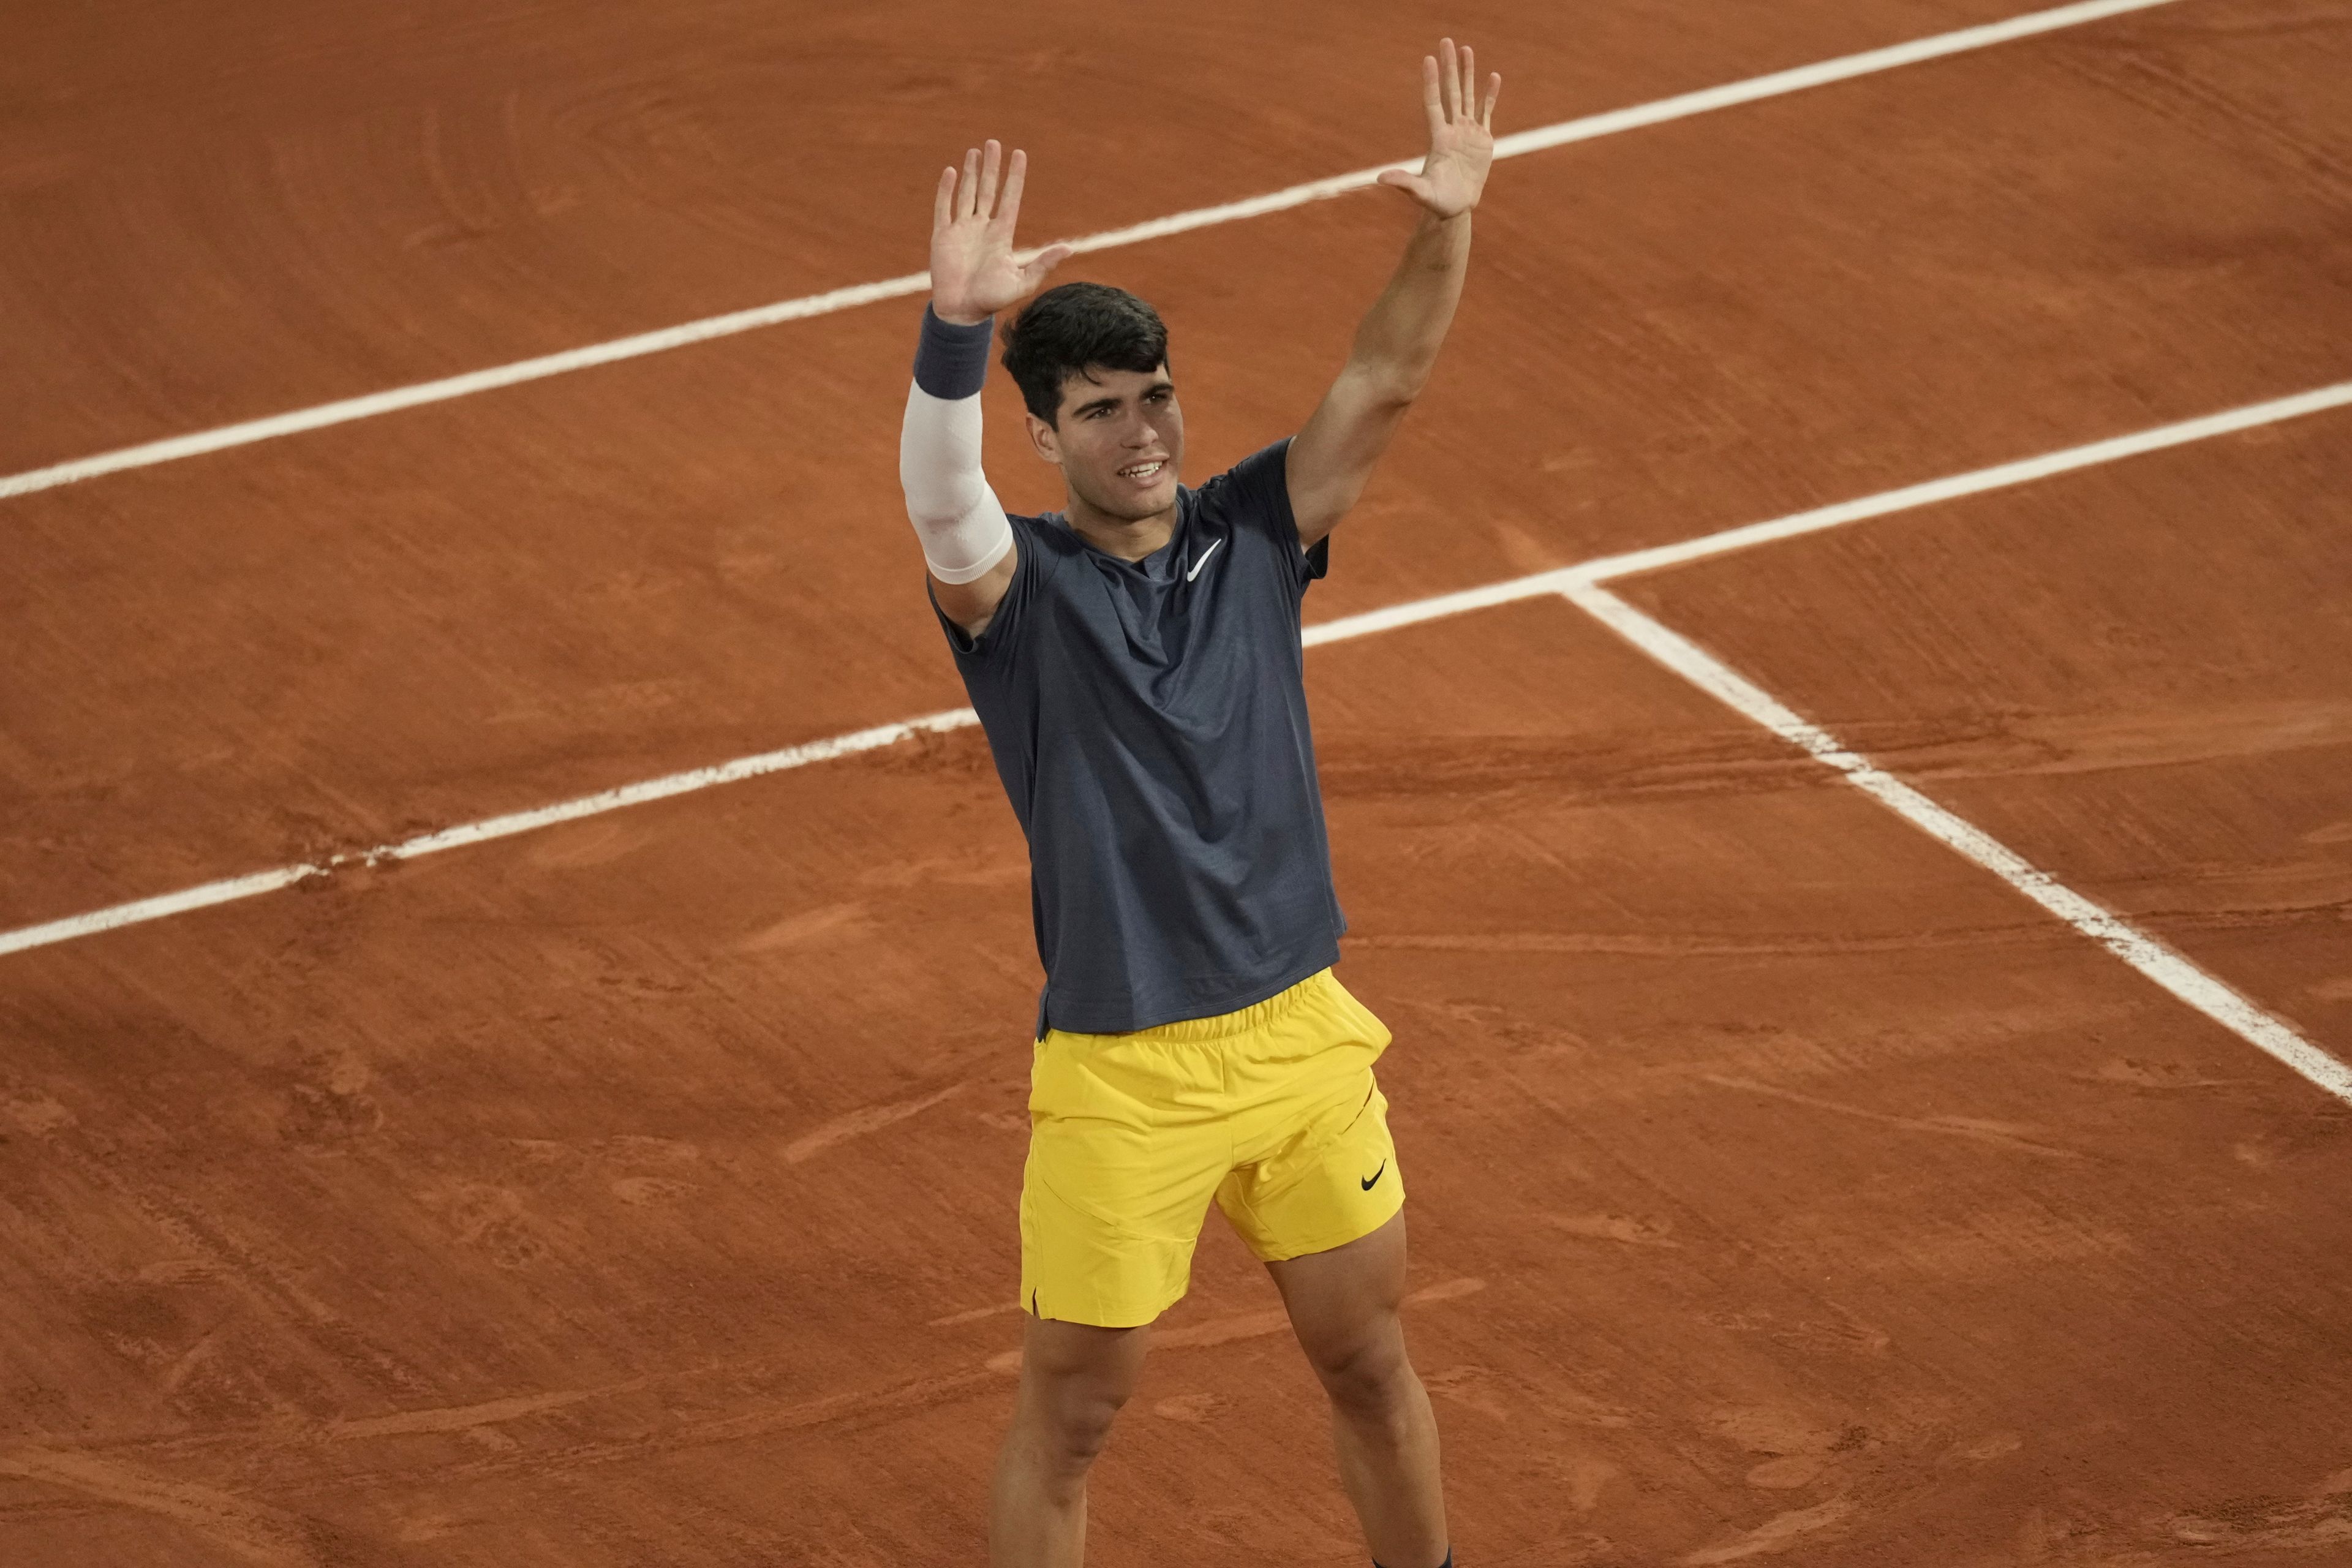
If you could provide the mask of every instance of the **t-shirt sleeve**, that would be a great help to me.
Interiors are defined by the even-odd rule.
[[[925,580],[931,605],[960,666],[1000,664],[1006,656],[1003,650],[1021,640],[1041,574],[1049,568],[1046,552],[1039,544],[1032,520],[1019,515],[1008,518],[1015,538],[1016,558],[1013,578],[990,621],[977,638],[969,635],[940,608],[928,572]]]
[[[1302,595],[1312,581],[1325,577],[1328,567],[1328,536],[1318,541],[1312,548],[1302,549],[1287,488],[1286,458],[1292,438],[1286,437],[1242,459],[1223,474],[1210,481],[1210,487],[1225,487],[1227,493],[1219,500],[1236,525],[1263,531],[1279,546],[1285,558],[1293,563],[1296,590]]]

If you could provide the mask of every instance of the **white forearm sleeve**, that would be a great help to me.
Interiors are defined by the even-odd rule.
[[[978,395],[956,399],[939,398],[911,384],[901,438],[900,474],[908,509],[931,574],[944,584],[971,583],[997,565],[1013,546],[1013,534],[1003,507],[984,478],[982,462],[982,400]]]

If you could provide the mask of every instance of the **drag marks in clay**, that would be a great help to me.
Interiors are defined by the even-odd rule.
[[[1604,1430],[1629,1429],[1636,1425],[1636,1417],[1632,1409],[1572,1390],[1556,1388],[1542,1394],[1538,1402],[1543,1417],[1565,1426]]]
[[[2352,1135],[2352,1109],[2326,1104],[2278,1119],[2273,1126],[2232,1143],[2231,1155],[2240,1163],[2259,1171],[2293,1163],[2309,1170]]]
[[[359,1447],[383,1461],[366,1468],[340,1470],[310,1461],[285,1467],[281,1495],[335,1494],[415,1482],[425,1474],[445,1488],[502,1474],[550,1475],[821,1429],[845,1430],[956,1402],[991,1384],[989,1373],[976,1370],[906,1379],[822,1394],[776,1397],[807,1371],[804,1357],[779,1354],[730,1361],[586,1388],[397,1412],[299,1430],[247,1430],[205,1445],[244,1451],[240,1468],[251,1473],[270,1458],[325,1442]],[[482,1452],[462,1458],[417,1440],[452,1436]],[[395,1446],[387,1449],[366,1448],[389,1438]]]
[[[981,1307],[953,1313],[928,1321],[925,1327],[935,1328],[953,1327],[1019,1311],[1021,1308],[1018,1302],[1008,1300],[997,1304]]]
[[[90,1331],[160,1378],[178,1406],[208,1419],[235,1419],[301,1408],[323,1389],[397,1398],[424,1395],[431,1383],[415,1366],[331,1308],[306,1284],[310,1259],[276,1253],[274,1237],[257,1228],[231,1195],[180,1190],[131,1175],[147,1152],[72,1123],[52,1123],[43,1140],[44,1179],[76,1183],[111,1206],[113,1224],[136,1226],[144,1247],[160,1256],[133,1280],[91,1275],[84,1287],[83,1306],[99,1315]],[[68,1254],[81,1250],[76,1236],[32,1232],[7,1239]],[[179,1329],[158,1337],[164,1323]]]
[[[1954,1115],[1915,1117],[1878,1111],[1745,1079],[1714,1074],[1701,1074],[1703,1080],[1725,1089],[1774,1098],[1813,1109],[1909,1131],[1960,1138],[2047,1157],[2067,1160],[2084,1159],[2082,1152],[2026,1136],[2041,1130],[2028,1126]]]
[[[278,1121],[279,1139],[289,1146],[314,1151],[339,1150],[382,1131],[385,1114],[371,1089],[373,1074],[365,1061],[350,1050],[317,1054],[304,1059],[288,1081]]]
[[[1833,1353],[1875,1359],[1888,1354],[1893,1338],[1883,1329],[1846,1315],[1832,1318],[1789,1316],[1755,1307],[1700,1311],[1698,1321],[1715,1329],[1727,1332],[1757,1335],[1805,1354]],[[1822,1301],[1816,1304],[1839,1311],[1834,1302]]]
[[[878,923],[867,903],[852,901],[827,905],[780,920],[734,944],[731,951],[740,953],[769,952],[824,942],[870,939]]]
[[[2242,1500],[2175,1515],[2158,1522],[2158,1532],[2168,1541],[2229,1552],[2312,1552],[2329,1548],[2329,1556],[2307,1560],[2334,1562],[2352,1558],[2352,1490],[2307,1500],[2263,1498]]]
[[[1580,1515],[1591,1513],[1599,1507],[1606,1491],[1626,1474],[1621,1466],[1593,1454],[1572,1452],[1559,1458],[1555,1465],[1556,1476],[1571,1510]]]
[[[103,1502],[163,1518],[259,1568],[311,1568],[327,1561],[314,1546],[312,1527],[304,1520],[225,1491],[161,1475],[117,1458],[39,1447],[0,1450],[0,1475],[13,1476]]]
[[[1671,1223],[1613,1214],[1574,1215],[1554,1214],[1546,1216],[1549,1224],[1568,1236],[1643,1247],[1678,1248],[1683,1245],[1671,1237]]]
[[[69,1109],[44,1091],[35,1089],[0,1090],[0,1121],[29,1137],[44,1138],[75,1125],[77,1119]]]
[[[1486,1283],[1482,1278],[1465,1277],[1426,1287],[1407,1294],[1402,1304],[1409,1308],[1461,1299],[1485,1290]]]
[[[1707,1473],[1729,1478],[1719,1458],[1728,1448],[1731,1468],[1766,1517],[1713,1539],[1705,1539],[1672,1561],[1685,1568],[1696,1568],[1798,1551],[1811,1552],[1901,1495],[1886,1493],[1890,1479],[1919,1476],[1923,1465],[1945,1472],[1998,1463],[2025,1447],[2018,1432],[2001,1427],[1956,1434],[1949,1410],[1875,1399],[1866,1408],[1795,1402],[1722,1407],[1696,1420],[1702,1447],[1688,1453]],[[1735,1504],[1725,1522],[1756,1517]],[[1774,1494],[1808,1493],[1812,1497],[1781,1500]],[[1916,1483],[1896,1482],[1905,1492]]]
[[[1500,1396],[1492,1370],[1483,1365],[1464,1364],[1435,1369],[1424,1373],[1422,1380],[1429,1394],[1496,1422],[1509,1422],[1511,1414]]]
[[[1773,1406],[1721,1411],[1707,1423],[1716,1435],[1752,1456],[1763,1457],[1747,1470],[1744,1479],[1748,1487],[1768,1490],[1792,1489],[1811,1485],[1834,1466],[1838,1456],[1858,1453],[1877,1445],[1868,1430],[1857,1423],[1835,1424],[1813,1420],[1792,1411]]]
[[[2228,1087],[2246,1080],[2204,1077],[2189,1064],[2174,1061],[2149,1061],[2130,1058],[2115,1058],[2089,1071],[2069,1075],[2078,1080],[2139,1089],[2169,1090]]]
[[[1850,1499],[1836,1498],[1810,1508],[1780,1513],[1728,1542],[1689,1552],[1675,1561],[1690,1568],[1702,1568],[1787,1551],[1796,1546],[1812,1544],[1813,1538],[1843,1523],[1856,1510]]]
[[[2121,1231],[2085,1223],[2080,1216],[2023,1201],[1966,1215],[1951,1221],[1922,1225],[1916,1232],[1891,1238],[1883,1251],[1864,1265],[1874,1271],[1899,1271],[1929,1278],[1979,1279],[2023,1268],[2070,1266],[2129,1258],[2140,1250],[2136,1239]]]
[[[480,1252],[497,1268],[510,1270],[524,1268],[550,1254],[550,1248],[520,1193],[502,1185],[476,1182],[457,1182],[417,1193],[417,1200],[460,1246]]]
[[[632,1207],[661,1207],[683,1202],[703,1190],[694,1184],[663,1177],[634,1176],[616,1179],[608,1189],[616,1199]]]
[[[590,1400],[645,1387],[646,1380],[638,1379],[603,1387],[498,1398],[471,1405],[408,1410],[375,1417],[339,1420],[328,1424],[322,1435],[331,1441],[344,1441],[430,1433],[457,1433],[474,1436],[499,1425]],[[510,1438],[483,1445],[501,1448],[514,1447]]]
[[[782,1157],[786,1164],[800,1164],[838,1145],[921,1113],[963,1090],[969,1084],[960,1080],[921,1096],[861,1108],[826,1122],[785,1145]]]

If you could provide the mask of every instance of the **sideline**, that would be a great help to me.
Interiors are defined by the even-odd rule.
[[[929,274],[922,272],[793,299],[562,352],[97,454],[0,478],[0,499],[34,493],[110,474],[183,459],[612,363],[802,319],[824,315],[929,290]],[[2086,0],[2069,5],[1507,135],[1496,141],[1496,159],[1519,156],[2172,4],[2179,0]],[[1391,163],[1298,184],[1273,193],[1092,234],[1069,242],[1078,253],[1108,249],[1293,208],[1371,185]]]
[[[1992,837],[1879,768],[1685,637],[1587,579],[1562,590],[1563,595],[1657,662],[1744,716],[1801,749],[1886,807],[1974,864],[1993,873],[2045,910],[2093,940],[2158,986],[2340,1100],[2352,1105],[2352,1068],[2168,945],[2035,867]]]

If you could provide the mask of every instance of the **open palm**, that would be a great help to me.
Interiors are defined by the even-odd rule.
[[[1055,266],[1073,253],[1071,246],[1055,245],[1024,258],[1013,249],[1014,228],[1025,177],[1025,153],[1016,149],[1003,168],[1000,192],[1001,144],[992,139],[967,153],[960,182],[955,167],[945,168],[936,192],[930,270],[934,312],[945,321],[967,325],[979,322],[1032,293]]]
[[[1438,218],[1450,219],[1476,206],[1495,152],[1491,121],[1502,80],[1497,73],[1489,78],[1482,104],[1479,100],[1474,51],[1465,46],[1458,50],[1451,38],[1442,40],[1439,57],[1423,58],[1423,99],[1430,136],[1430,148],[1418,173],[1398,168],[1382,171],[1378,182],[1406,191]]]

